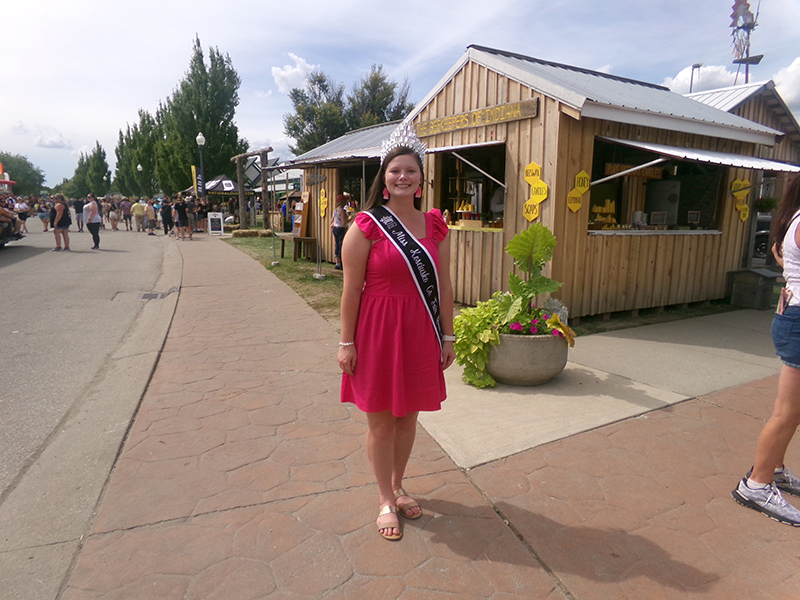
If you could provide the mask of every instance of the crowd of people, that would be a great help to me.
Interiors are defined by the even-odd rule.
[[[9,196],[0,198],[0,243],[21,239],[31,231],[28,227],[29,219],[39,218],[44,234],[52,229],[55,239],[54,251],[70,251],[69,231],[72,226],[80,233],[86,229],[92,236],[92,250],[100,250],[100,230],[133,231],[155,236],[157,231],[163,231],[165,236],[173,236],[179,240],[191,240],[193,233],[208,233],[208,213],[213,211],[206,198],[197,199],[179,194],[174,198],[139,198],[113,197],[97,198],[91,192],[86,197],[68,200],[60,194],[49,196]]]

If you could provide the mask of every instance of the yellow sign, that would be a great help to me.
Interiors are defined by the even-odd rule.
[[[539,217],[539,204],[547,198],[548,194],[548,186],[541,178],[541,166],[534,162],[530,162],[526,167],[524,173],[524,177],[526,181],[531,187],[531,194],[529,199],[523,204],[523,215],[527,220],[531,221]]]
[[[533,186],[536,180],[541,180],[541,166],[534,162],[530,162],[527,166],[526,165],[524,178],[529,185]]]
[[[452,131],[530,118],[538,117],[539,98],[530,100],[500,105],[422,122],[416,123],[416,132],[419,137],[424,137]]]
[[[578,191],[581,195],[587,192],[590,188],[590,176],[583,170],[576,175],[575,182],[575,191]]]
[[[581,208],[582,204],[582,198],[583,194],[578,188],[571,190],[567,197],[567,201],[568,207],[572,212],[577,212]]]
[[[737,200],[742,201],[746,199],[749,193],[750,184],[749,180],[737,180],[732,181],[731,190],[733,195]]]
[[[742,208],[739,208],[740,214],[740,218],[742,222],[746,222],[749,216],[750,210],[749,206],[745,204],[740,207]]]
[[[535,202],[531,199],[530,199],[524,203],[523,208],[523,215],[528,221],[532,221],[539,217],[540,212],[539,209],[539,203]]]
[[[320,216],[323,217],[325,216],[326,209],[328,205],[328,199],[327,199],[325,190],[324,188],[320,190],[320,198],[319,202],[320,210]]]

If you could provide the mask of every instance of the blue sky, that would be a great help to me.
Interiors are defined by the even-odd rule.
[[[3,6],[2,92],[0,96],[0,150],[23,155],[45,172],[48,186],[72,176],[80,153],[90,151],[99,140],[112,164],[119,130],[137,121],[140,107],[153,113],[187,71],[194,37],[198,34],[205,52],[210,45],[229,55],[242,80],[236,120],[240,133],[254,149],[271,145],[280,159],[290,158],[282,118],[292,108],[286,93],[292,87],[301,87],[310,70],[321,70],[350,89],[377,63],[397,82],[409,78],[412,102],[422,99],[472,43],[669,86],[679,93],[687,93],[692,63],[704,64],[695,75],[694,92],[735,83],[730,24],[733,0],[605,0],[512,0],[440,2],[363,0],[260,2],[198,0],[190,4],[176,1],[28,0]],[[751,54],[765,54],[762,63],[751,70],[751,82],[773,79],[788,105],[800,116],[800,47],[795,26],[800,20],[800,3],[795,0],[762,0],[757,25],[751,39]],[[750,1],[754,13],[759,0]]]

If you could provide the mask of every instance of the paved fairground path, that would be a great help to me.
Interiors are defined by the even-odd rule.
[[[800,530],[781,525],[734,503],[729,494],[751,463],[756,440],[776,392],[777,375],[675,403],[468,468],[459,466],[421,426],[404,487],[422,504],[423,518],[403,522],[404,536],[400,542],[385,542],[376,531],[378,496],[364,450],[366,420],[358,410],[339,402],[340,375],[335,361],[338,333],[282,282],[256,262],[215,237],[176,243],[183,269],[174,315],[156,366],[98,504],[73,557],[50,592],[37,594],[36,581],[16,582],[9,598],[110,599],[404,599],[615,599],[794,599],[800,594]],[[450,384],[448,392],[454,402],[467,387]],[[789,464],[800,465],[797,446],[790,448]],[[536,404],[538,390],[532,389],[527,400]]]

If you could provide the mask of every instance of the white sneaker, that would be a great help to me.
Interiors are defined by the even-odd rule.
[[[753,489],[747,486],[747,478],[743,478],[737,487],[731,492],[735,501],[742,505],[755,510],[779,522],[800,528],[800,511],[785,500],[774,482],[764,489]]]

